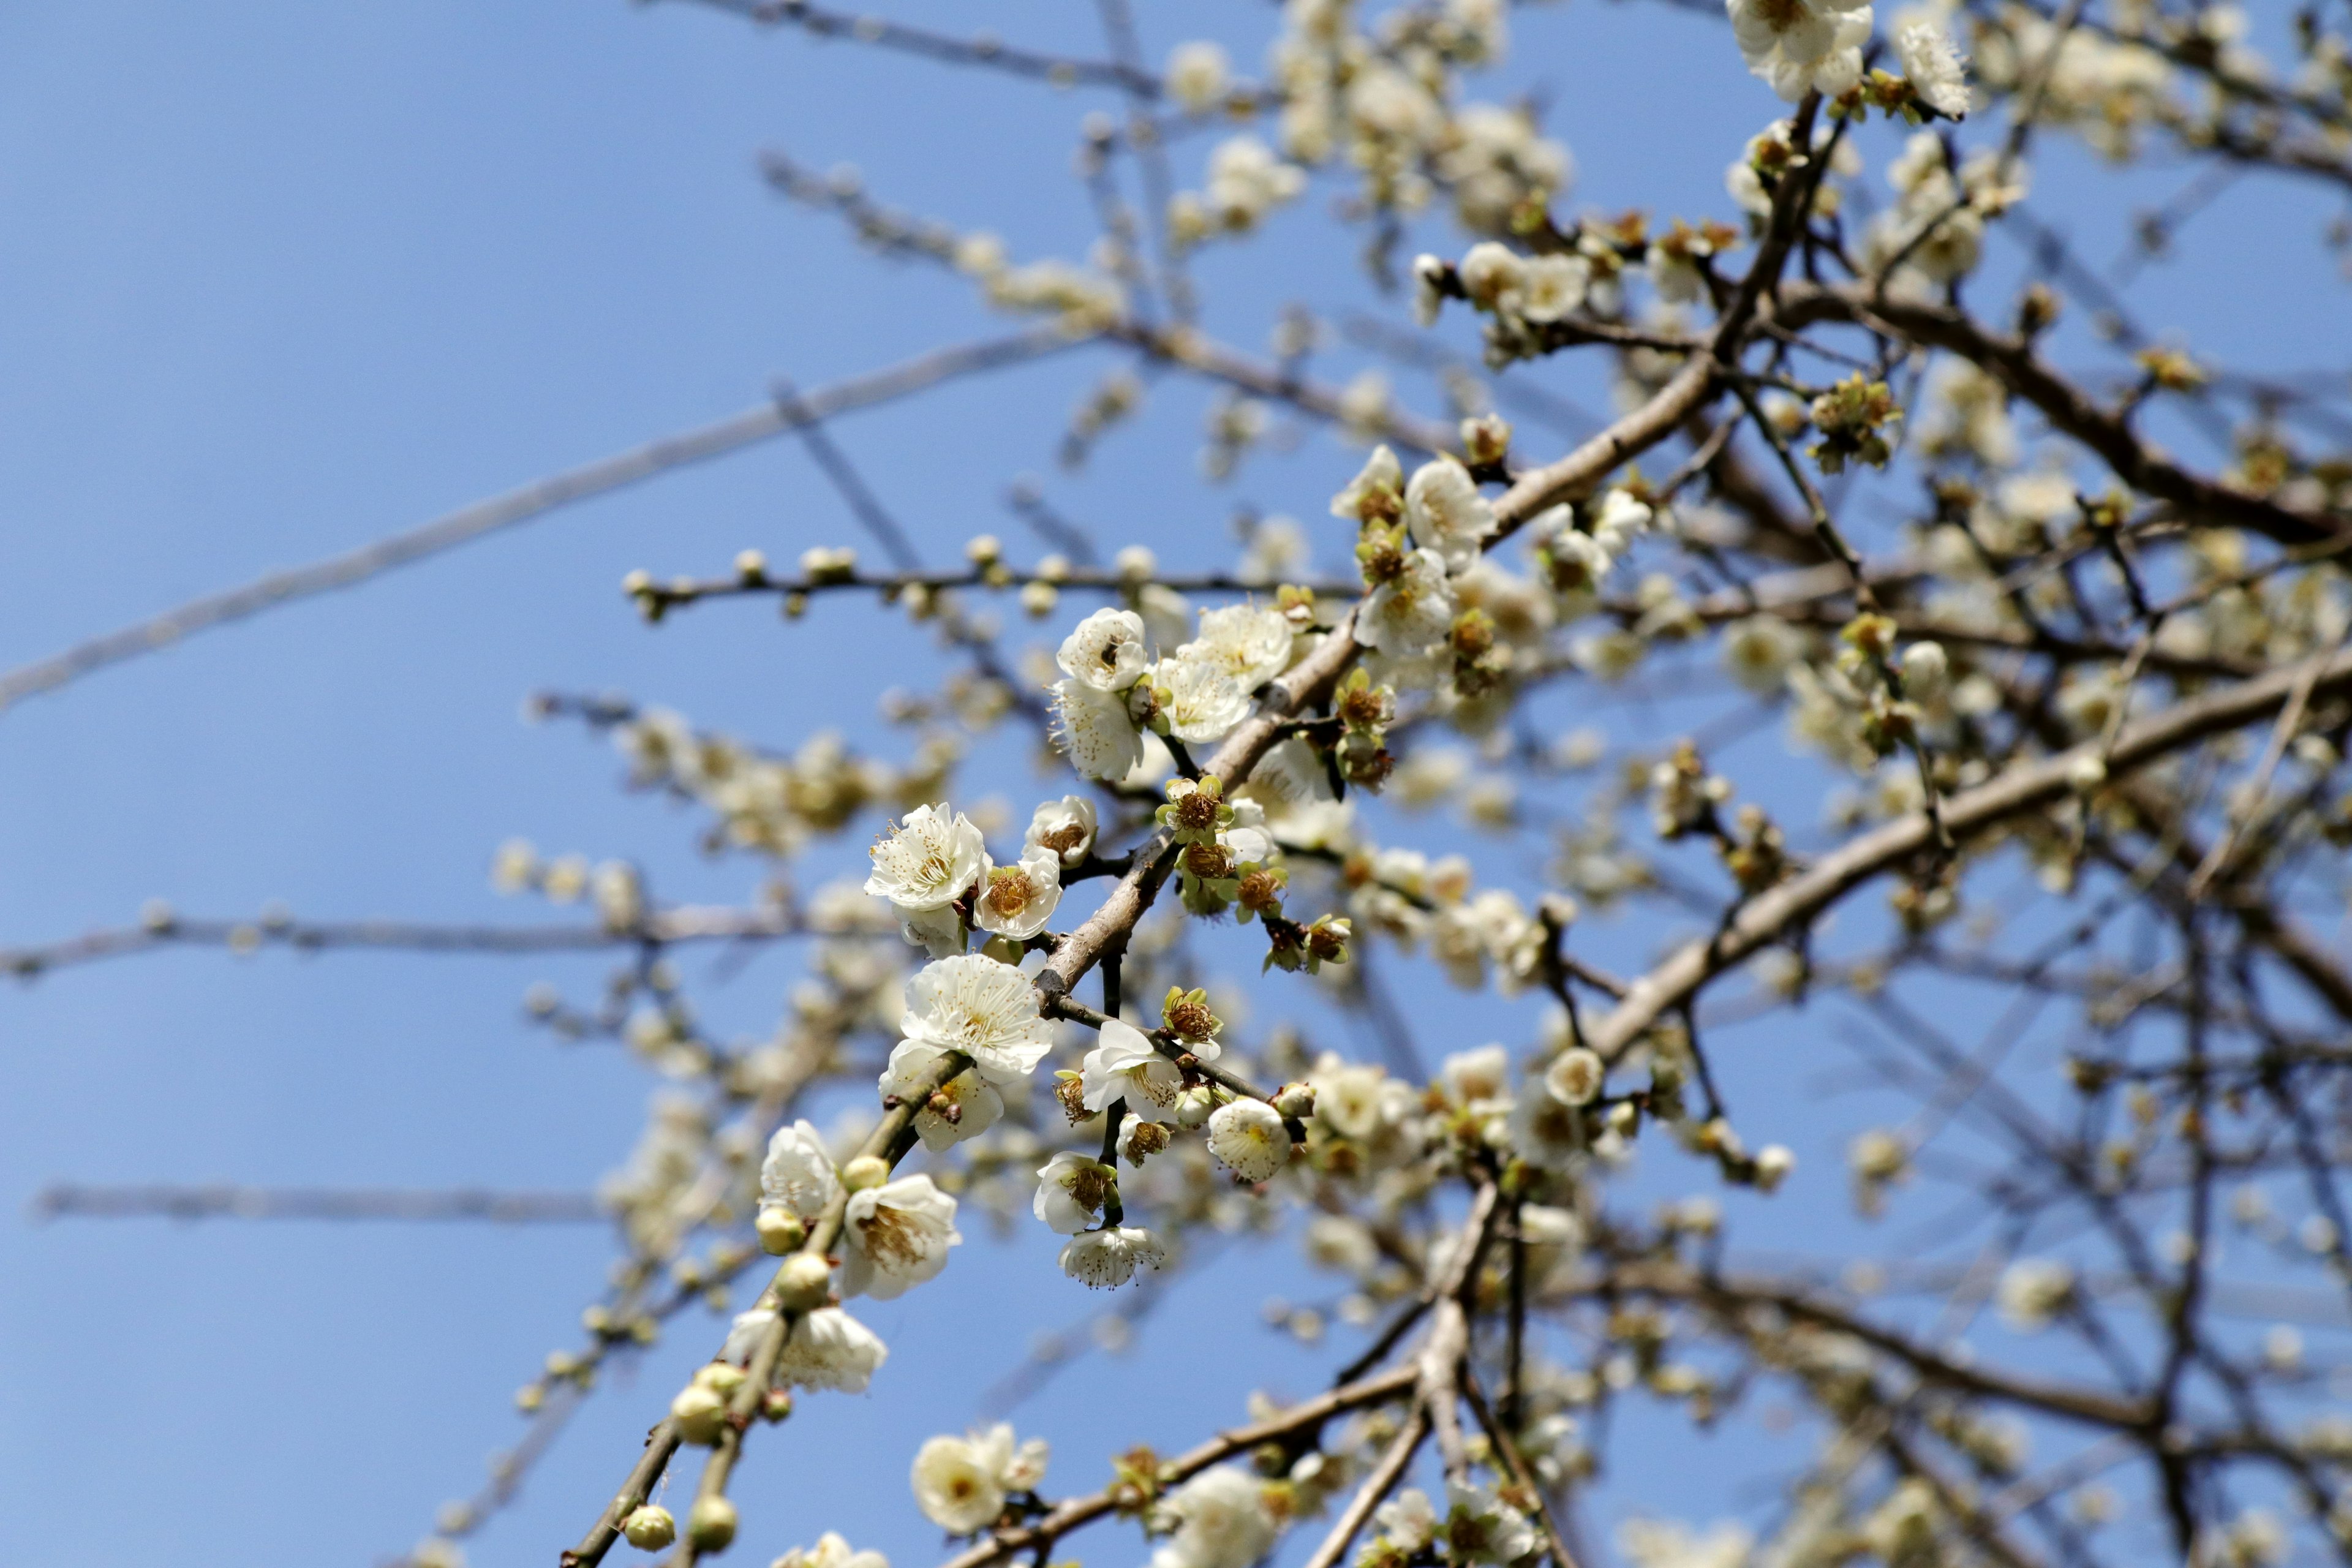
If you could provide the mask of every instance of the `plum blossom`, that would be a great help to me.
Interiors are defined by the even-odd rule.
[[[1000,1092],[975,1068],[965,1068],[938,1089],[924,1093],[913,1123],[925,1147],[936,1153],[988,1130],[1001,1121],[1004,1107]],[[916,1098],[922,1082],[946,1050],[938,1045],[905,1038],[896,1046],[878,1084],[883,1096],[909,1100]]]
[[[1060,858],[1055,851],[1041,847],[1028,851],[1013,865],[986,867],[982,876],[981,891],[973,905],[973,921],[980,929],[1021,942],[1043,931],[1061,899]]]
[[[900,1027],[905,1038],[967,1055],[985,1079],[1000,1085],[1017,1082],[1034,1070],[1052,1047],[1050,1032],[1040,1016],[1034,988],[1020,971],[983,955],[953,956],[927,965],[908,984]]]
[[[835,1165],[814,1125],[804,1118],[773,1133],[761,1168],[761,1205],[784,1207],[804,1221],[816,1218],[838,1193],[839,1184]]]
[[[1139,1267],[1160,1268],[1165,1265],[1165,1248],[1150,1231],[1135,1226],[1084,1232],[1073,1237],[1059,1255],[1058,1262],[1066,1275],[1093,1289],[1111,1289],[1127,1282]]]
[[[1276,608],[1247,603],[1201,611],[1198,638],[1177,648],[1178,658],[1221,669],[1246,693],[1252,692],[1282,673],[1289,660],[1294,635],[1289,619]]]
[[[980,876],[987,854],[981,831],[960,813],[950,816],[945,805],[922,805],[910,810],[870,851],[874,869],[864,886],[867,894],[884,898],[903,911],[929,911],[942,909],[968,891]]]
[[[956,1199],[939,1190],[928,1174],[915,1174],[852,1194],[845,1214],[842,1281],[844,1295],[869,1294],[879,1300],[893,1299],[910,1288],[936,1277],[945,1267],[949,1249],[962,1240],[955,1226]]]
[[[1182,1074],[1174,1062],[1160,1053],[1142,1031],[1118,1019],[1108,1019],[1102,1026],[1098,1044],[1083,1058],[1081,1075],[1082,1101],[1087,1110],[1101,1113],[1115,1100],[1125,1099],[1129,1114],[1145,1121],[1165,1123],[1172,1120],[1175,1101],[1182,1088]],[[1197,1055],[1213,1059],[1219,1050],[1213,1040],[1189,1047]]]
[[[1093,850],[1097,830],[1097,814],[1091,800],[1075,794],[1038,805],[1024,838],[1024,850],[1045,848],[1055,852],[1065,869],[1081,864]]]
[[[1132,685],[1150,668],[1142,616],[1130,610],[1103,608],[1091,614],[1064,640],[1056,655],[1056,663],[1067,677],[1098,692],[1117,692]]]
[[[1280,1113],[1265,1101],[1244,1097],[1219,1108],[1209,1119],[1207,1138],[1210,1151],[1243,1181],[1255,1183],[1268,1180],[1288,1162],[1291,1154],[1291,1138]]]
[[[1873,21],[1871,7],[1862,0],[1726,0],[1740,50],[1752,73],[1769,83],[1781,98],[1794,103],[1814,90],[1832,97],[1853,87],[1861,79],[1861,47],[1869,40]]]
[[[1376,588],[1356,618],[1353,634],[1359,644],[1388,656],[1403,658],[1425,652],[1444,639],[1451,626],[1455,608],[1446,584],[1445,562],[1436,552],[1423,548],[1405,554],[1403,572]]]
[[[1484,542],[1497,527],[1492,508],[1462,464],[1451,457],[1441,457],[1417,468],[1406,489],[1403,515],[1412,541],[1423,549],[1435,552],[1449,571],[1461,571],[1477,558]]]
[[[1042,1437],[1017,1444],[1012,1426],[1002,1423],[962,1437],[935,1436],[923,1443],[911,1468],[910,1479],[915,1499],[926,1517],[952,1535],[972,1534],[992,1525],[1003,1511],[1009,1493],[1031,1490],[1043,1479],[1051,1448]]]
[[[1032,1207],[1036,1218],[1059,1235],[1076,1235],[1096,1223],[1117,1182],[1116,1169],[1076,1152],[1063,1151],[1037,1171],[1040,1184]]]
[[[1250,1568],[1274,1545],[1277,1526],[1266,1508],[1261,1483],[1245,1470],[1232,1465],[1202,1471],[1169,1496],[1162,1506],[1177,1524],[1172,1535],[1155,1551],[1150,1568]]]

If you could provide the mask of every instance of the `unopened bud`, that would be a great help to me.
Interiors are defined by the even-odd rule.
[[[675,1540],[676,1531],[673,1516],[665,1508],[648,1504],[637,1508],[630,1513],[623,1525],[623,1533],[632,1546],[647,1551],[656,1551],[668,1545]]]
[[[845,1189],[853,1193],[882,1184],[890,1178],[890,1166],[881,1156],[866,1154],[853,1159],[841,1168],[840,1176]]]
[[[739,578],[747,583],[755,584],[763,580],[766,574],[767,562],[763,552],[756,549],[745,549],[735,557],[734,566]]]
[[[1207,1088],[1196,1087],[1181,1092],[1175,1103],[1174,1112],[1179,1124],[1187,1128],[1197,1128],[1205,1124],[1215,1108],[1214,1095]]]
[[[724,1362],[714,1362],[698,1369],[694,1381],[725,1397],[730,1395],[748,1379],[744,1370]]]
[[[733,1542],[738,1528],[739,1517],[735,1507],[726,1497],[714,1495],[697,1499],[689,1516],[688,1541],[698,1551],[717,1552],[723,1551]]]
[[[1302,1120],[1313,1116],[1316,1098],[1313,1087],[1304,1082],[1293,1082],[1284,1086],[1274,1097],[1273,1103],[1276,1110],[1286,1119]]]
[[[761,1209],[755,1222],[755,1229],[762,1250],[770,1256],[785,1256],[796,1249],[805,1238],[805,1226],[793,1211],[781,1205],[768,1205]]]
[[[673,1400],[670,1412],[671,1419],[681,1440],[689,1444],[709,1446],[717,1442],[724,1425],[725,1399],[717,1392],[698,1381],[681,1391]]]
[[[790,1310],[808,1310],[824,1305],[831,1294],[831,1267],[824,1258],[812,1253],[803,1253],[789,1259],[780,1269],[772,1289],[781,1305]]]
[[[772,1388],[762,1397],[760,1406],[761,1418],[771,1423],[782,1422],[791,1415],[793,1402],[791,1392],[786,1389]]]

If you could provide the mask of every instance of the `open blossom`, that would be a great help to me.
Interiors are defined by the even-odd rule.
[[[1870,37],[1874,15],[1864,0],[1726,0],[1738,43],[1752,73],[1769,82],[1781,98],[1794,103],[1812,90],[1833,96],[1855,86],[1861,76],[1861,49]]]
[[[1267,1181],[1287,1163],[1291,1154],[1291,1139],[1281,1116],[1270,1104],[1253,1098],[1240,1098],[1218,1109],[1209,1119],[1206,1139],[1211,1152],[1246,1183]]]
[[[939,1089],[927,1092],[913,1121],[925,1148],[938,1152],[987,1131],[1002,1119],[1004,1105],[998,1091],[975,1068],[961,1071]],[[922,1080],[945,1052],[943,1047],[908,1038],[898,1042],[879,1081],[881,1094],[904,1100],[915,1099]]]
[[[869,1329],[838,1308],[820,1308],[793,1323],[775,1368],[774,1380],[778,1385],[859,1394],[866,1391],[873,1374],[887,1361],[887,1348]],[[755,1310],[739,1316],[722,1355],[727,1360],[741,1360],[773,1313]]]
[[[1428,1495],[1418,1488],[1402,1489],[1375,1510],[1373,1517],[1383,1537],[1408,1556],[1419,1553],[1434,1543],[1438,1520]]]
[[[1452,457],[1440,457],[1416,469],[1406,489],[1404,513],[1408,530],[1415,544],[1436,552],[1449,571],[1461,571],[1478,557],[1483,542],[1494,533],[1496,524],[1490,503],[1482,496],[1467,470]]]
[[[1111,1289],[1127,1282],[1139,1267],[1160,1268],[1165,1265],[1165,1249],[1150,1231],[1136,1226],[1085,1232],[1073,1237],[1059,1254],[1058,1264],[1067,1276],[1094,1289]]]
[[[1361,522],[1391,521],[1402,516],[1405,479],[1402,466],[1392,450],[1385,444],[1375,447],[1359,473],[1333,499],[1329,508],[1333,515]]]
[[[2075,1287],[2074,1272],[2067,1264],[2052,1259],[2028,1259],[2016,1260],[2004,1271],[1996,1291],[1997,1307],[2005,1323],[2020,1333],[2034,1333],[2044,1329],[2073,1302]]]
[[[1205,113],[1216,107],[1227,89],[1229,64],[1225,49],[1213,41],[1193,41],[1178,45],[1170,54],[1164,75],[1169,93],[1188,113]]]
[[[1106,690],[1072,677],[1054,685],[1055,728],[1076,770],[1085,777],[1113,782],[1123,779],[1145,760],[1144,736],[1131,713],[1129,700],[1123,690]]]
[[[835,1164],[812,1122],[803,1120],[777,1131],[772,1138],[760,1172],[762,1205],[781,1205],[805,1221],[816,1218],[837,1193],[839,1184]]]
[[[1447,637],[1455,609],[1446,584],[1444,561],[1433,550],[1418,548],[1406,555],[1404,573],[1376,588],[1355,620],[1354,634],[1357,643],[1391,657],[1403,658],[1427,651]]]
[[[839,1532],[824,1532],[814,1548],[793,1547],[778,1558],[771,1568],[890,1568],[886,1554],[871,1550],[854,1550]]]
[[[1162,1507],[1178,1522],[1174,1532],[1153,1553],[1150,1568],[1250,1568],[1274,1545],[1277,1526],[1265,1506],[1262,1485],[1255,1476],[1235,1466],[1219,1466],[1198,1474],[1167,1498]]]
[[[1057,1234],[1076,1235],[1096,1223],[1118,1179],[1115,1168],[1075,1152],[1066,1151],[1056,1153],[1037,1173],[1040,1184],[1032,1207],[1036,1218]]]
[[[1551,255],[1533,258],[1526,264],[1522,282],[1513,302],[1517,316],[1530,322],[1545,323],[1558,321],[1578,310],[1585,301],[1591,281],[1591,262],[1579,255]]]
[[[1013,1426],[1001,1423],[984,1431],[976,1431],[964,1437],[937,1436],[924,1442],[913,1464],[910,1478],[914,1496],[924,1515],[952,1535],[972,1534],[992,1525],[1003,1511],[1008,1493],[1031,1490],[1043,1479],[1051,1449],[1044,1438],[1016,1444]]]
[[[1480,1563],[1502,1564],[1512,1563],[1536,1551],[1541,1542],[1527,1516],[1505,1502],[1487,1488],[1459,1482],[1447,1483],[1448,1511],[1440,1528],[1440,1536],[1451,1562],[1457,1564]]]
[[[1124,690],[1150,669],[1143,618],[1131,610],[1103,608],[1087,616],[1061,645],[1055,660],[1066,677],[1101,693]]]
[[[1074,795],[1040,804],[1035,809],[1024,839],[1024,849],[1045,848],[1055,852],[1064,868],[1073,868],[1082,863],[1093,849],[1097,829],[1097,813],[1090,799]]]
[[[986,856],[982,832],[961,814],[949,815],[944,805],[922,805],[908,812],[889,834],[877,841],[870,852],[874,869],[864,886],[868,894],[887,899],[902,910],[925,911],[941,909],[969,890],[979,877]]]
[[[948,1250],[963,1239],[955,1228],[956,1200],[937,1188],[928,1174],[915,1174],[852,1194],[845,1211],[843,1235],[845,1245],[842,1278],[845,1295],[869,1294],[880,1300],[891,1299],[939,1274],[946,1266]]]
[[[1178,658],[1219,668],[1234,680],[1244,693],[1252,692],[1282,673],[1288,664],[1294,636],[1289,619],[1276,608],[1247,603],[1201,611],[1198,637],[1179,647]]]
[[[1150,1121],[1165,1122],[1172,1119],[1175,1100],[1182,1087],[1181,1074],[1176,1064],[1160,1052],[1142,1031],[1118,1019],[1108,1019],[1102,1026],[1099,1042],[1083,1059],[1081,1072],[1083,1102],[1088,1110],[1101,1112],[1115,1100],[1125,1099],[1129,1115]],[[1219,1049],[1213,1041],[1188,1047],[1207,1058],[1213,1058]]]
[[[973,921],[983,931],[1023,942],[1043,931],[1061,896],[1059,857],[1054,851],[1041,847],[1030,850],[1013,866],[990,866],[984,872],[981,892],[973,904]]]
[[[1893,40],[1895,55],[1918,100],[1936,111],[1955,120],[1964,119],[1971,104],[1965,76],[1965,64],[1944,28],[1931,21],[1913,21],[1899,26]]]
[[[1030,1074],[1051,1048],[1051,1034],[1040,1016],[1034,988],[1019,970],[980,954],[955,956],[926,965],[908,984],[900,1027],[906,1038],[969,1055],[983,1077],[999,1085],[1015,1082]]]
[[[1586,1105],[1599,1096],[1607,1070],[1599,1054],[1580,1046],[1559,1053],[1547,1068],[1543,1080],[1546,1091],[1564,1103],[1575,1106]]]
[[[1251,705],[1249,691],[1216,664],[1180,658],[1161,660],[1153,672],[1153,685],[1165,692],[1163,711],[1169,734],[1187,742],[1212,742],[1222,738],[1248,716]]]

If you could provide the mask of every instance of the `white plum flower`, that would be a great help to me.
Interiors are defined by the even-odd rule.
[[[1091,800],[1075,794],[1038,805],[1024,838],[1024,850],[1043,847],[1055,852],[1064,868],[1077,867],[1092,852],[1097,831],[1097,816]]]
[[[1939,113],[1954,120],[1964,119],[1971,104],[1965,75],[1965,62],[1944,28],[1931,20],[1907,21],[1896,30],[1893,42],[1895,55],[1918,100]]]
[[[1008,1494],[1032,1490],[1043,1480],[1051,1449],[1042,1437],[1017,1443],[1012,1426],[1000,1423],[983,1431],[974,1431],[962,1437],[937,1436],[923,1443],[913,1464],[910,1478],[915,1499],[926,1516],[952,1535],[972,1534],[990,1526],[1003,1514]]]
[[[1243,1097],[1217,1109],[1207,1123],[1207,1143],[1213,1154],[1234,1172],[1244,1182],[1255,1183],[1268,1180],[1291,1159],[1291,1138],[1280,1113],[1264,1100]]]
[[[1066,1275],[1094,1289],[1112,1289],[1129,1280],[1139,1267],[1160,1268],[1165,1264],[1165,1249],[1150,1232],[1137,1226],[1084,1232],[1073,1237],[1061,1251],[1057,1262]]]
[[[1251,702],[1248,691],[1217,665],[1181,658],[1160,661],[1153,672],[1153,684],[1165,691],[1163,712],[1169,733],[1182,742],[1206,743],[1220,740],[1249,715]]]
[[[980,954],[951,957],[927,965],[908,983],[900,1028],[905,1037],[970,1056],[982,1076],[997,1085],[1017,1082],[1032,1072],[1052,1047],[1051,1032],[1040,1016],[1034,987],[1017,969]]]
[[[944,806],[924,805],[910,810],[870,851],[874,869],[864,886],[867,894],[884,898],[905,912],[941,910],[966,892],[979,878],[986,855],[982,832],[961,814],[949,815]]]
[[[1198,637],[1179,647],[1177,658],[1218,668],[1235,681],[1244,693],[1253,692],[1282,673],[1288,663],[1295,634],[1287,617],[1274,607],[1247,603],[1201,611]]]
[[[1448,1560],[1456,1564],[1477,1563],[1501,1564],[1513,1563],[1537,1550],[1541,1541],[1526,1515],[1504,1501],[1487,1488],[1462,1482],[1447,1483],[1448,1512],[1439,1530]]]
[[[1438,1521],[1435,1511],[1426,1493],[1417,1488],[1404,1489],[1375,1510],[1373,1518],[1384,1537],[1409,1556],[1417,1554],[1434,1543]]]
[[[1593,539],[1613,557],[1623,555],[1634,537],[1647,531],[1655,517],[1652,508],[1622,488],[1610,489],[1602,499],[1592,524]]]
[[[1172,1535],[1155,1551],[1150,1568],[1250,1568],[1272,1548],[1278,1530],[1266,1506],[1262,1484],[1254,1475],[1235,1466],[1222,1466],[1201,1472],[1170,1495],[1162,1507],[1178,1522]]]
[[[1751,73],[1768,81],[1781,98],[1794,103],[1812,90],[1832,97],[1854,86],[1861,77],[1861,49],[1870,37],[1874,16],[1865,0],[1726,0],[1739,47]]]
[[[1334,497],[1329,506],[1333,515],[1362,522],[1393,521],[1401,515],[1405,480],[1401,463],[1388,445],[1376,446],[1357,475]]]
[[[1414,543],[1437,553],[1449,571],[1460,571],[1478,558],[1484,541],[1494,533],[1497,525],[1491,507],[1463,464],[1449,456],[1442,456],[1417,468],[1406,489],[1403,517]]]
[[[1227,87],[1229,65],[1225,50],[1213,41],[1193,41],[1178,45],[1170,54],[1164,75],[1169,93],[1186,111],[1199,115],[1213,110],[1223,97]]]
[[[1402,574],[1378,585],[1356,617],[1353,635],[1360,645],[1393,658],[1407,658],[1428,651],[1447,637],[1455,608],[1447,587],[1444,561],[1432,549],[1416,549],[1406,555]]]
[[[2075,1276],[2071,1267],[2058,1260],[2027,1258],[2011,1263],[2004,1272],[1997,1287],[1996,1299],[1999,1314],[2011,1329],[2021,1333],[2039,1333],[2071,1305],[2075,1294]]]
[[[836,1531],[826,1531],[813,1548],[793,1547],[775,1560],[770,1568],[890,1568],[886,1554],[871,1550],[853,1550],[845,1539]]]
[[[772,1137],[760,1171],[762,1206],[781,1205],[805,1221],[816,1218],[837,1194],[840,1187],[835,1165],[814,1125],[804,1119],[777,1131]]]
[[[1499,243],[1486,240],[1470,247],[1456,270],[1459,280],[1474,305],[1483,310],[1494,310],[1504,299],[1516,293],[1522,286],[1526,263],[1520,256]]]
[[[951,905],[931,910],[900,911],[900,933],[908,943],[923,948],[929,958],[941,960],[965,952],[969,932],[961,916]]]
[[[1135,611],[1104,608],[1088,615],[1067,637],[1057,652],[1056,662],[1066,676],[1094,690],[1107,693],[1123,690],[1150,670],[1150,665],[1143,620]]]
[[[1044,930],[1061,897],[1059,855],[1043,847],[1028,850],[1015,865],[988,867],[983,874],[982,890],[973,904],[973,921],[982,931],[1024,942]]]
[[[863,1394],[889,1352],[882,1341],[858,1321],[838,1308],[819,1308],[793,1324],[775,1369],[775,1382],[780,1385]]]
[[[937,1152],[987,1131],[1001,1120],[1004,1110],[1001,1094],[974,1068],[966,1068],[935,1090],[926,1092],[913,1122],[925,1148]],[[945,1052],[944,1047],[924,1041],[903,1039],[895,1047],[878,1084],[883,1096],[914,1100],[921,1081]],[[944,1100],[946,1109],[934,1109],[935,1102]]]
[[[1607,1073],[1604,1063],[1597,1053],[1579,1046],[1559,1053],[1547,1068],[1543,1079],[1546,1091],[1567,1105],[1579,1106],[1588,1104],[1599,1095]]]
[[[1551,255],[1536,258],[1526,263],[1522,283],[1515,299],[1516,313],[1527,321],[1540,323],[1557,322],[1579,310],[1584,303],[1591,280],[1591,262],[1579,255]]]
[[[1077,1235],[1097,1222],[1118,1177],[1114,1168],[1076,1152],[1063,1151],[1037,1171],[1039,1184],[1032,1207],[1036,1219],[1059,1235]]]
[[[1581,1110],[1540,1089],[1530,1088],[1517,1096],[1512,1105],[1507,1126],[1511,1150],[1530,1165],[1557,1173],[1573,1171],[1588,1151]]]
[[[1145,762],[1145,736],[1132,716],[1124,692],[1102,689],[1074,678],[1061,680],[1053,687],[1056,730],[1076,770],[1085,777],[1112,782],[1123,780]]]
[[[1108,1018],[1101,1027],[1099,1043],[1082,1059],[1081,1075],[1082,1101],[1089,1111],[1103,1112],[1114,1100],[1125,1099],[1129,1114],[1145,1121],[1165,1123],[1172,1120],[1176,1099],[1182,1088],[1181,1073],[1176,1064],[1160,1052],[1142,1031],[1120,1020]],[[1213,1059],[1220,1048],[1212,1040],[1189,1047],[1197,1055]]]
[[[843,1236],[845,1244],[842,1277],[844,1295],[869,1294],[879,1300],[889,1300],[939,1274],[945,1268],[949,1250],[963,1239],[955,1228],[956,1200],[938,1188],[928,1174],[915,1174],[852,1194],[845,1209]]]

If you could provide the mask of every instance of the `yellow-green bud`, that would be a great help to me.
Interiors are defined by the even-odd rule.
[[[665,1508],[649,1504],[635,1508],[623,1523],[623,1533],[631,1545],[646,1551],[658,1550],[671,1544],[676,1533],[674,1518]]]
[[[792,1253],[805,1238],[805,1226],[797,1215],[779,1205],[761,1207],[755,1222],[755,1229],[762,1250],[768,1255],[781,1257]]]
[[[700,1552],[723,1552],[734,1540],[738,1526],[738,1512],[732,1502],[720,1495],[698,1498],[689,1514],[688,1535],[690,1543]]]
[[[781,1306],[787,1310],[805,1311],[824,1305],[830,1296],[832,1269],[824,1258],[814,1254],[802,1254],[790,1258],[779,1271],[773,1289]]]
[[[840,1174],[844,1186],[852,1193],[882,1184],[890,1178],[890,1166],[881,1156],[868,1154],[856,1157],[842,1167]]]
[[[690,1444],[708,1446],[716,1443],[724,1426],[725,1400],[719,1393],[698,1381],[678,1394],[671,1404],[671,1418],[682,1441]]]

